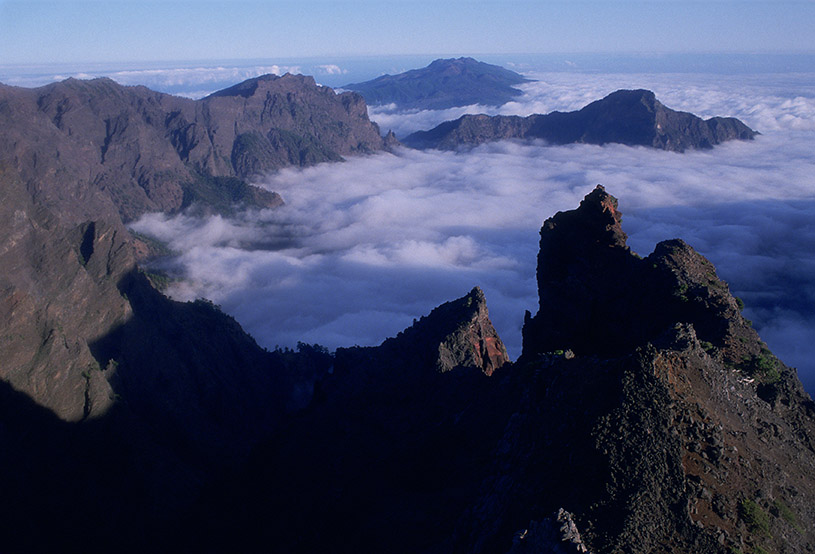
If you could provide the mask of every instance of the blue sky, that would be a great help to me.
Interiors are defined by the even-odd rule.
[[[0,1],[0,64],[197,60],[366,55],[588,52],[815,52],[815,2],[767,1],[627,1],[623,0],[558,2],[517,0],[489,1],[437,0],[433,1],[347,0],[330,2],[313,0],[252,2],[224,0],[220,1],[48,1]]]

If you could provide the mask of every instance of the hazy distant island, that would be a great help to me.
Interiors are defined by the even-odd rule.
[[[437,59],[424,68],[411,70],[395,75],[384,75],[369,81],[344,85],[340,88],[359,92],[370,106],[394,104],[399,109],[428,109],[437,110],[476,104],[487,106],[499,106],[522,95],[522,91],[514,86],[531,81],[519,74],[499,66],[489,64],[467,57],[454,59]]]
[[[454,121],[447,121],[428,131],[418,131],[402,139],[403,144],[416,148],[431,148],[449,150],[504,139],[541,139],[553,145],[578,143],[597,144],[617,143],[632,146],[646,146],[671,151],[682,152],[688,149],[705,149],[729,140],[749,140],[759,134],[734,117],[713,117],[705,120],[691,113],[672,110],[657,100],[653,92],[646,90],[619,90],[576,111],[535,114],[526,117],[512,116],[465,115]]]

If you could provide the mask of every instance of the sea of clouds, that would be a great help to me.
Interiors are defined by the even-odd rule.
[[[402,113],[395,104],[370,108],[370,117],[379,124],[383,131],[392,130],[400,138],[416,131],[429,129],[445,121],[455,119],[467,114],[511,115],[526,116],[535,113],[576,110],[617,90],[643,88],[654,91],[661,102],[672,109],[691,112],[701,117],[726,116],[738,117],[761,132],[784,129],[815,130],[815,118],[812,101],[815,91],[812,74],[804,73],[747,75],[743,74],[729,75],[673,73],[646,74],[632,73],[606,74],[587,74],[563,72],[538,73],[531,71],[524,75],[535,81],[517,86],[525,93],[516,100],[500,106],[473,105],[442,110],[412,110]]]
[[[155,264],[179,278],[168,292],[180,300],[208,297],[234,316],[264,347],[293,346],[299,341],[320,343],[330,347],[378,344],[439,304],[461,296],[477,285],[485,290],[492,319],[513,356],[520,354],[523,313],[537,310],[535,267],[540,223],[559,210],[573,209],[598,182],[619,199],[631,248],[646,256],[660,240],[681,237],[710,259],[747,307],[745,311],[776,355],[798,369],[809,392],[815,389],[815,186],[815,74],[740,75],[528,73],[538,81],[523,85],[524,95],[515,102],[483,111],[521,115],[576,109],[619,88],[650,88],[666,106],[706,116],[736,116],[763,133],[753,141],[727,143],[710,150],[682,154],[616,145],[550,147],[540,143],[499,142],[460,152],[415,151],[404,149],[303,169],[285,169],[257,183],[282,195],[287,204],[279,209],[245,212],[233,218],[147,215],[132,227],[167,242],[178,254]],[[392,109],[375,109],[370,116],[383,127],[404,134],[462,114],[462,109],[400,114]]]

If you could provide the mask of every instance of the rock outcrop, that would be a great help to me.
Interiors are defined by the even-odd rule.
[[[478,61],[472,58],[463,57],[456,59],[437,59],[424,68],[412,70],[395,75],[384,75],[370,81],[345,85],[341,88],[360,92],[369,105],[383,105],[394,104],[399,109],[416,109],[437,110],[476,104],[491,106],[498,106],[510,101],[523,93],[513,86],[530,81],[521,75],[501,67]]]
[[[360,364],[357,360],[380,359],[375,365],[403,365],[406,371],[415,372],[419,368],[434,368],[438,372],[443,373],[463,368],[475,368],[488,376],[510,361],[505,346],[490,321],[484,293],[478,286],[464,297],[441,305],[393,338],[389,338],[378,347],[356,348],[342,348],[337,351],[337,370],[357,368]]]
[[[402,140],[405,145],[423,149],[429,148],[452,150],[464,146],[473,146],[487,142],[510,139],[539,139],[553,145],[580,143],[601,145],[611,143],[617,143],[632,146],[643,146],[679,152],[691,149],[706,149],[729,140],[750,140],[757,134],[736,118],[715,117],[704,120],[690,113],[671,110],[657,100],[653,92],[645,90],[619,90],[574,112],[554,112],[547,114],[534,114],[527,117],[511,116],[466,115],[454,121],[447,121],[430,130],[413,133]]]
[[[741,314],[738,302],[729,292],[728,285],[719,279],[712,264],[679,239],[660,242],[652,254],[642,260],[627,247],[616,199],[599,186],[582,201],[578,210],[558,213],[543,224],[538,259],[537,279],[539,292],[539,311],[533,319],[528,313],[524,329],[524,355],[529,356],[548,351],[571,349],[580,354],[615,355],[626,352],[651,340],[677,322],[692,322],[701,340],[711,343],[723,356],[726,363],[737,364],[746,356],[760,355],[759,336]]]
[[[253,551],[270,544],[280,551],[311,552],[327,549],[342,552],[363,551],[420,552],[439,544],[449,544],[455,521],[479,491],[474,485],[484,478],[491,452],[506,423],[510,408],[502,391],[508,357],[488,318],[483,292],[478,287],[464,297],[442,305],[404,331],[376,347],[356,347],[336,350],[333,371],[317,385],[313,403],[290,421],[283,432],[257,452],[252,464],[239,478],[224,483],[186,524],[199,529],[201,515],[215,510],[226,517],[219,524],[219,536],[196,533],[204,545],[227,546],[216,542],[224,535],[241,550]]]
[[[537,316],[528,317],[524,328],[524,353],[513,370],[525,383],[522,405],[507,427],[496,477],[459,535],[471,541],[471,532],[488,542],[482,523],[500,529],[498,506],[524,504],[534,513],[525,516],[526,522],[564,507],[572,513],[583,538],[593,552],[659,552],[807,551],[813,548],[811,497],[815,492],[809,474],[815,466],[815,407],[793,371],[774,357],[740,314],[739,306],[708,261],[678,239],[660,243],[651,255],[642,260],[626,248],[616,200],[598,186],[575,211],[559,213],[545,222],[542,229],[538,271],[540,306]],[[524,524],[521,519],[504,523],[506,530]],[[574,357],[561,354],[563,347],[574,349]]]
[[[522,358],[511,364],[490,320],[481,289],[441,306],[380,346],[339,349],[333,356],[318,346],[301,345],[299,351],[264,351],[231,319],[206,301],[178,304],[158,294],[136,267],[121,221],[87,218],[81,201],[56,215],[12,165],[0,168],[3,189],[0,216],[9,229],[0,250],[4,362],[0,370],[0,550],[31,552],[63,550],[69,544],[100,552],[162,549],[183,551],[392,552],[554,552],[708,554],[815,551],[815,406],[792,369],[775,358],[741,314],[741,306],[709,262],[678,238],[662,242],[644,259],[629,250],[617,200],[598,185],[574,210],[553,215],[543,224],[537,274],[540,301],[536,315],[525,316]],[[229,98],[253,93],[239,88]],[[109,201],[91,194],[88,203]]]
[[[514,539],[509,554],[537,553],[545,552],[549,554],[590,554],[580,538],[580,534],[571,514],[561,508],[557,513],[539,522],[535,521],[530,522],[529,528],[518,533]]]
[[[383,550],[395,552],[527,552],[662,553],[803,552],[815,549],[812,472],[815,468],[815,405],[802,388],[794,370],[775,359],[741,315],[737,303],[710,263],[678,239],[660,243],[651,256],[642,260],[628,249],[616,200],[598,186],[575,210],[554,215],[542,227],[538,274],[541,300],[538,315],[526,317],[523,357],[487,376],[477,355],[492,335],[478,290],[441,307],[380,347],[338,350],[333,374],[323,380],[309,409],[297,416],[277,439],[258,451],[248,472],[222,485],[186,524],[200,525],[200,516],[219,509],[231,516],[218,530],[248,551],[267,543],[291,552]],[[203,534],[204,544],[214,544],[212,534]]]

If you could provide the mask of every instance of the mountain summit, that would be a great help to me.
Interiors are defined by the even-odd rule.
[[[525,77],[502,67],[478,61],[468,57],[453,59],[437,59],[424,68],[412,70],[395,75],[384,75],[370,81],[345,85],[342,88],[359,92],[370,105],[381,105],[394,104],[400,109],[432,109],[436,110],[476,104],[495,106],[503,104],[523,94],[513,86],[529,81]]]
[[[417,148],[431,148],[449,150],[464,146],[472,146],[491,141],[509,139],[541,139],[552,145],[577,143],[596,144],[618,143],[633,146],[645,146],[672,151],[682,152],[688,149],[705,149],[729,140],[749,140],[758,134],[736,118],[714,117],[704,120],[691,113],[672,110],[657,100],[653,91],[641,90],[619,90],[576,111],[570,112],[552,112],[548,114],[534,114],[527,117],[509,116],[465,115],[454,121],[447,121],[430,130],[416,132],[403,139],[404,144]]]

